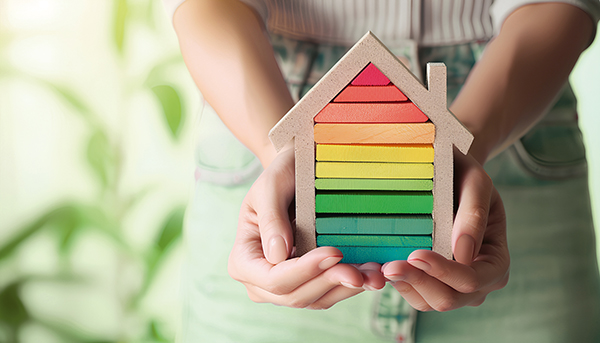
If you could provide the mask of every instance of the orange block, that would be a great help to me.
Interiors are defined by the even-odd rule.
[[[435,127],[433,123],[426,123],[385,124],[316,124],[314,127],[314,141],[319,144],[433,144],[435,137]]]
[[[418,107],[411,102],[402,102],[398,103],[330,103],[318,114],[314,118],[314,123],[411,123],[426,122],[428,118]]]
[[[347,86],[332,102],[396,102],[407,101],[408,99],[397,87],[393,85],[387,86]]]

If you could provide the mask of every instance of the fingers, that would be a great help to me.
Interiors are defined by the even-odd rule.
[[[257,216],[256,220],[258,224],[264,256],[272,264],[276,264],[287,259],[291,254],[293,243],[293,238],[288,209],[294,197],[295,182],[293,153],[284,153],[281,158],[277,158],[268,169],[257,180],[248,193],[247,202]]]
[[[355,266],[362,274],[364,282],[363,287],[365,290],[372,291],[380,290],[384,287],[387,280],[386,279],[381,272],[381,265],[372,262],[360,265]]]
[[[237,261],[237,269],[230,271],[230,275],[236,280],[259,287],[271,293],[278,294],[286,294],[291,292],[303,284],[319,275],[325,271],[329,272],[329,278],[334,277],[335,282],[342,283],[356,287],[362,287],[363,283],[363,278],[360,272],[355,268],[349,265],[335,265],[341,260],[342,256],[341,252],[335,248],[331,247],[322,247],[311,251],[299,258],[290,259],[274,265],[263,259],[262,261],[254,259],[241,263],[242,257],[233,256],[230,258]],[[336,267],[332,273],[328,271]]]
[[[468,305],[481,298],[483,296],[479,292],[463,293],[457,291],[439,280],[412,266],[406,261],[395,261],[387,264],[384,272],[386,277],[391,280],[397,282],[394,286],[409,303],[418,310],[426,311],[432,309],[442,312],[448,311]],[[404,282],[399,284],[397,281]]]
[[[490,210],[490,205],[492,194],[494,188],[491,180],[478,162],[470,156],[465,156],[459,153],[455,153],[457,174],[457,182],[456,186],[459,194],[458,208],[453,228],[452,236],[454,257],[456,261],[464,264],[469,265],[478,253],[481,246],[486,229]]]
[[[251,299],[257,302],[268,302],[280,305],[298,308],[304,308],[313,305],[311,308],[327,308],[339,301],[357,294],[364,290],[361,286],[344,282],[342,275],[347,273],[349,268],[358,273],[356,269],[349,265],[340,264],[329,269],[310,280],[288,293],[273,293],[263,288],[252,285],[246,285]],[[356,283],[362,285],[362,280]]]

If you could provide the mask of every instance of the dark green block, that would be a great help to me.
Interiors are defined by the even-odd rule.
[[[383,191],[345,192],[340,192],[318,191],[316,195],[316,213],[362,213],[385,214],[428,214],[432,213],[433,205],[433,197],[431,192],[405,192]]]
[[[428,248],[405,248],[383,247],[337,247],[343,254],[344,256],[340,263],[361,263],[374,262],[382,264],[388,262],[398,260],[406,260],[411,253],[416,250],[432,250]]]
[[[378,190],[401,191],[431,191],[433,188],[433,181],[430,179],[323,179],[317,178],[315,181],[315,188],[321,190]]]
[[[327,215],[324,217],[317,217],[316,222],[316,230],[318,234],[390,234],[413,235],[431,235],[433,231],[433,221],[431,215],[412,215],[373,215],[351,216]]]
[[[390,235],[317,235],[317,246],[330,246],[341,247],[346,246],[366,247],[411,247],[415,248],[420,247],[432,247],[432,236],[422,236]]]

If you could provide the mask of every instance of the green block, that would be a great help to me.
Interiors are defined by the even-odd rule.
[[[344,256],[340,262],[343,263],[355,263],[360,264],[370,262],[374,262],[382,264],[388,262],[398,260],[406,260],[411,253],[416,250],[432,250],[429,248],[408,248],[400,247],[402,248],[388,247],[337,247],[342,252]]]
[[[433,199],[432,192],[413,192],[375,191],[353,192],[341,192],[319,191],[316,195],[316,213],[346,213],[399,214],[428,214],[432,213],[433,207]]]
[[[374,215],[352,216],[327,215],[316,218],[316,230],[318,234],[381,234],[424,235],[431,235],[433,231],[433,221],[431,215]]]
[[[420,247],[432,247],[432,236],[423,236],[389,235],[317,235],[317,246],[354,247],[411,247],[415,248]]]
[[[315,188],[321,190],[379,190],[402,191],[431,191],[433,188],[433,181],[430,179],[321,179],[317,178],[315,181]]]

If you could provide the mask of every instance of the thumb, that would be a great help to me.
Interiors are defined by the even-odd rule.
[[[252,188],[253,195],[252,200],[253,206],[256,212],[263,251],[268,262],[272,264],[277,264],[287,259],[291,252],[293,245],[293,235],[289,216],[288,209],[294,197],[295,186],[294,181],[294,173],[293,158],[290,172],[289,161],[281,161],[275,160]]]
[[[487,225],[493,186],[492,181],[479,163],[470,156],[459,156],[455,155],[457,162],[457,172],[461,175],[457,175],[457,185],[459,193],[459,203],[452,234],[453,250],[455,260],[462,264],[469,265],[478,254],[481,247]]]

